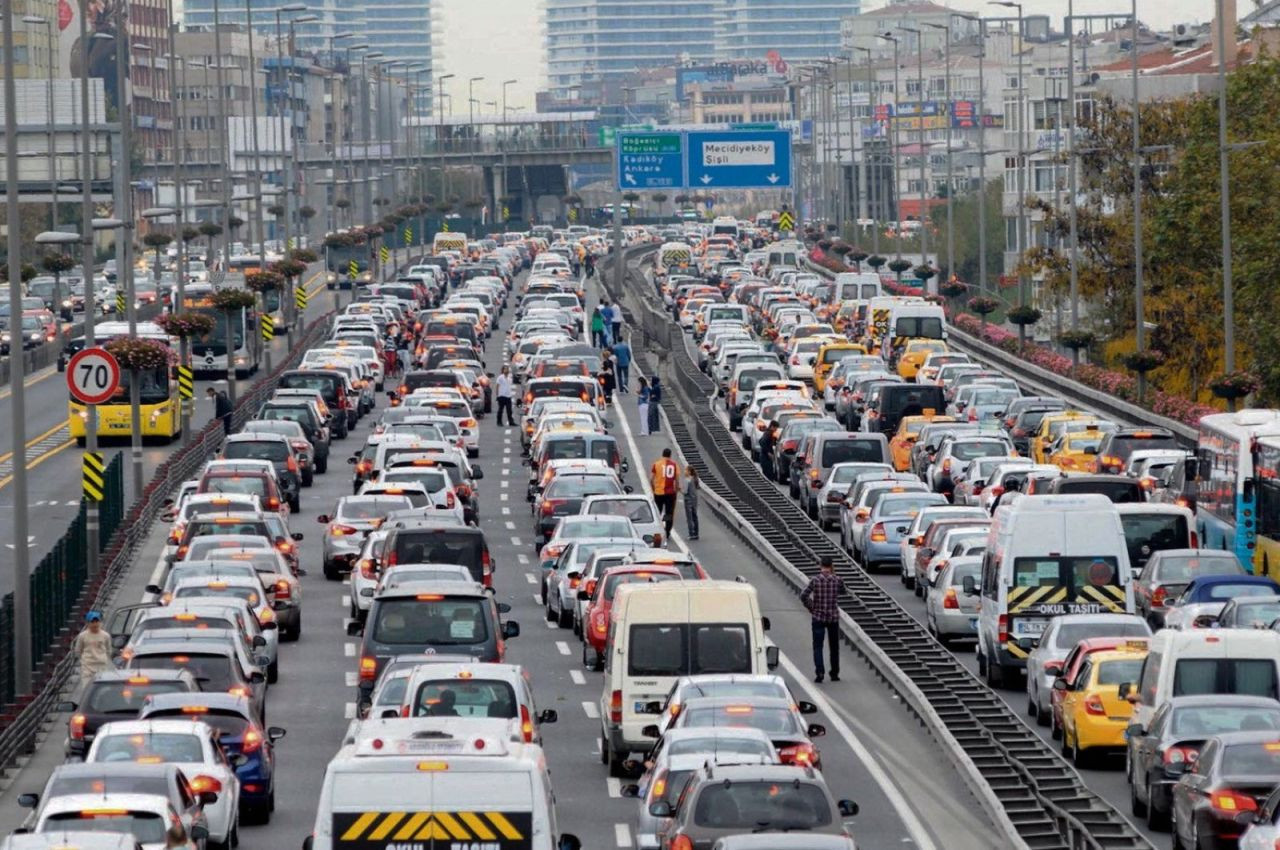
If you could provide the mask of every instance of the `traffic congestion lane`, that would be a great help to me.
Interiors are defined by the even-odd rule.
[[[1163,842],[1167,837],[1150,830],[1143,819],[1132,817],[1129,808],[1129,787],[1125,777],[1123,752],[1095,761],[1092,767],[1076,768],[1087,787],[1111,804],[1150,840]],[[869,572],[879,586],[884,590],[918,623],[921,630],[926,629],[924,602],[900,582],[897,572]],[[1043,740],[1053,749],[1060,750],[1060,742],[1053,740],[1048,727],[1040,727],[1026,719],[1027,696],[1024,689],[1025,679],[1020,678],[1016,687],[995,689],[995,693]],[[948,648],[971,674],[978,677],[978,669],[973,646],[954,645]],[[727,417],[718,399],[709,399],[714,413],[727,428]],[[839,532],[827,532],[828,536],[839,546]],[[771,482],[772,486],[781,493],[786,493],[786,486]],[[690,338],[686,336],[686,347],[693,355]]]
[[[67,434],[68,393],[63,374],[53,370],[52,375],[34,382],[25,395],[29,438],[26,452],[28,473],[28,504],[32,519],[28,542],[33,564],[37,562],[54,544],[78,513],[81,493],[81,453]],[[305,278],[312,295],[305,315],[309,321],[333,308],[341,293],[327,298],[322,276],[317,272]],[[215,382],[207,379],[196,382],[192,428],[198,431],[213,417],[213,408],[204,391]],[[144,476],[149,477],[157,467],[182,445],[180,439],[166,445],[143,443]],[[13,457],[11,449],[0,455],[0,511],[13,510],[13,499],[11,486]],[[108,463],[116,453],[123,454],[126,467],[129,463],[128,440],[112,440],[101,447]],[[11,550],[15,544],[12,523],[0,524],[0,551]],[[287,336],[281,333],[269,346],[274,358],[280,358],[287,350]],[[0,596],[13,588],[12,571],[0,571]],[[0,416],[7,417],[10,398],[0,396]],[[124,478],[127,502],[132,500],[130,475],[126,468]],[[260,374],[237,385],[247,388]]]

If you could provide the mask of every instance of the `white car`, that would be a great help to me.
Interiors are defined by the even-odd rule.
[[[92,833],[108,838],[115,836],[129,839],[124,847],[133,848],[135,844],[143,850],[203,850],[210,835],[208,828],[201,824],[194,825],[189,833],[168,798],[159,794],[135,793],[107,793],[103,794],[72,794],[53,797],[43,806],[39,820],[33,829],[35,833],[77,834],[87,824],[92,823]],[[176,823],[178,832],[170,836],[167,830]],[[61,842],[50,845],[55,848],[61,846]],[[109,847],[118,847],[122,845],[104,844]],[[87,845],[96,848],[100,845]]]
[[[626,518],[630,520],[637,534],[650,546],[660,545],[663,536],[664,526],[660,515],[652,498],[643,494],[636,494],[588,496],[583,502],[579,513],[583,515],[612,515]]]
[[[218,799],[205,807],[210,842],[232,848],[239,842],[238,831],[240,786],[234,769],[216,742],[214,728],[201,721],[175,720],[111,721],[100,728],[85,758],[86,763],[143,762],[172,763],[181,768],[197,790],[213,790]]]

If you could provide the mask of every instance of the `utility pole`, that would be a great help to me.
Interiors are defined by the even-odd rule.
[[[953,105],[951,91],[951,77],[952,73],[951,58],[951,29],[949,16],[947,26],[925,22],[923,26],[945,32],[944,53],[945,74],[944,79],[946,167],[946,230],[947,260],[947,279],[955,279],[953,200],[955,189],[954,182],[952,145]],[[933,285],[936,291],[936,282]]]
[[[185,213],[185,188],[183,162],[185,154],[185,125],[188,119],[187,111],[186,60],[176,54],[176,23],[171,23],[168,32],[170,86],[171,92],[181,92],[182,97],[174,97],[175,107],[181,112],[174,117],[175,136],[173,153],[176,221],[175,236],[177,243],[177,272],[176,291],[172,312],[179,313],[184,302],[187,271],[187,255],[184,235],[186,218]],[[190,428],[192,400],[180,399],[182,437],[184,446],[190,441]],[[190,368],[189,340],[184,336],[180,341],[179,364],[184,367]],[[182,88],[178,88],[176,66],[177,62],[182,62]],[[173,21],[172,0],[169,1],[170,20]]]
[[[899,137],[898,133],[900,96],[899,81],[899,38],[884,32],[877,37],[893,42],[894,83],[893,106],[890,118],[893,180],[893,198],[895,202],[895,244],[896,260],[902,260],[902,240],[901,213],[897,203],[899,196],[898,166],[899,154]]]
[[[1226,31],[1228,24],[1224,19],[1224,3],[1220,0],[1215,1],[1216,40],[1219,58],[1217,70],[1218,94],[1218,124],[1221,242],[1223,271],[1224,349],[1224,372],[1229,373],[1235,371],[1234,328],[1234,297],[1232,275],[1229,156],[1227,127],[1226,52]]]
[[[96,341],[95,332],[96,304],[93,274],[94,262],[94,232],[92,186],[92,176],[94,170],[89,102],[89,76],[86,72],[81,79],[80,96],[81,112],[82,266],[84,293],[84,330],[85,348],[93,347]],[[86,565],[88,577],[91,581],[100,576],[100,514],[98,502],[89,499],[85,502],[86,520]],[[85,453],[98,453],[98,421],[96,405],[85,405]],[[87,69],[91,44],[87,21],[88,1],[83,0],[78,11],[82,68]],[[15,564],[27,554],[15,551]],[[24,632],[15,622],[15,634],[20,635]],[[12,55],[6,44],[5,59]],[[12,74],[6,74],[6,85],[12,78]],[[25,529],[17,527],[16,532],[25,534]],[[8,97],[5,104],[13,103],[13,98]],[[20,582],[18,587],[25,587],[25,582]],[[29,642],[26,655],[30,655]]]
[[[1076,114],[1075,89],[1076,72],[1075,63],[1075,31],[1074,0],[1068,0],[1067,28],[1068,42],[1068,62],[1067,97],[1069,104],[1067,115],[1067,140],[1069,207],[1069,232],[1070,250],[1069,271],[1070,327],[1073,333],[1079,331],[1078,229],[1077,206],[1078,193],[1075,136]],[[1073,358],[1078,359],[1078,349],[1073,349]]]
[[[1139,28],[1136,13],[1137,0],[1131,0],[1132,21],[1131,60],[1132,111],[1133,193],[1134,241],[1135,261],[1134,266],[1135,332],[1136,350],[1139,354],[1145,350],[1143,255],[1142,196],[1141,176],[1142,172],[1142,154],[1140,134],[1139,67]],[[1140,400],[1144,395],[1146,372],[1139,370],[1138,375]]]
[[[926,135],[924,130],[926,93],[923,75],[923,33],[919,28],[905,27],[897,27],[901,31],[913,33],[916,37],[917,69],[917,130],[919,165],[919,209],[921,260],[923,264],[928,265],[928,229],[929,225],[927,204],[928,198],[926,168],[928,163]],[[936,278],[930,281],[930,287],[936,287]]]

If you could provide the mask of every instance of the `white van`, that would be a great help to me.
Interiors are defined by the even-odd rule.
[[[1135,704],[1133,722],[1148,727],[1154,712],[1173,696],[1219,694],[1235,694],[1280,699],[1280,633],[1267,630],[1232,629],[1198,629],[1184,630],[1162,629],[1152,637],[1139,679],[1125,695]]]
[[[891,309],[889,321],[890,334],[896,346],[908,339],[936,339],[945,340],[947,336],[947,327],[945,314],[942,305],[921,300],[896,305]]]
[[[451,250],[465,254],[467,249],[467,238],[465,233],[448,232],[436,232],[433,239],[432,248],[432,254],[439,254],[444,251]]]
[[[703,580],[626,585],[618,589],[611,611],[611,622],[604,655],[604,685],[600,701],[601,733],[601,757],[613,776],[620,776],[629,753],[648,750],[654,742],[643,735],[643,728],[653,722],[645,704],[664,700],[678,677],[702,674],[763,674],[777,667],[779,650],[764,638],[770,622],[761,613],[755,587],[742,581]]]
[[[1018,676],[1051,618],[1061,614],[1106,613],[1133,613],[1134,605],[1128,549],[1119,513],[1107,497],[1097,493],[1023,498],[996,510],[988,538],[980,582],[965,579],[965,594],[981,594],[977,649],[979,669],[994,687]]]
[[[366,720],[358,725],[353,742],[342,747],[326,768],[312,834],[303,841],[303,850],[386,850],[390,847],[466,846],[511,850],[580,850],[578,837],[559,833],[552,787],[541,746],[521,741],[511,720],[466,720],[426,717]]]
[[[874,272],[843,272],[836,275],[828,300],[829,304],[838,304],[844,301],[855,300],[865,300],[883,296],[882,284],[879,274]]]

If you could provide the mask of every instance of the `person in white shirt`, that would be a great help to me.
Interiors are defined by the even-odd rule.
[[[509,367],[504,364],[497,379],[497,395],[498,403],[497,424],[502,426],[502,418],[505,410],[508,426],[515,426],[513,415],[513,407],[514,389]]]

